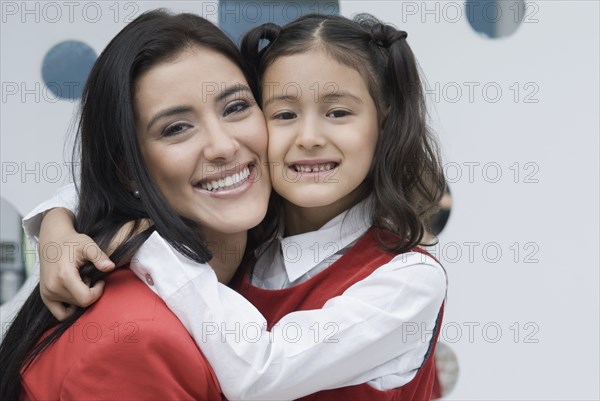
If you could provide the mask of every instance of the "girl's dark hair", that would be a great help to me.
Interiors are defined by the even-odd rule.
[[[311,14],[299,18],[282,27],[270,23],[264,24],[248,32],[242,40],[242,54],[251,66],[256,81],[262,82],[266,69],[278,58],[317,49],[325,52],[338,62],[356,70],[361,74],[376,105],[380,127],[379,135],[371,170],[361,188],[363,198],[372,193],[374,198],[371,215],[374,226],[397,233],[401,240],[393,244],[380,242],[385,249],[400,253],[409,250],[420,243],[427,229],[426,220],[435,210],[445,188],[442,167],[436,142],[427,125],[427,116],[423,91],[416,60],[406,40],[407,34],[381,22],[369,14],[360,14],[352,20],[339,16],[328,16]]]
[[[165,200],[150,176],[144,163],[136,136],[135,103],[135,85],[139,76],[157,64],[177,57],[182,51],[194,47],[209,49],[228,58],[246,74],[247,68],[235,44],[218,28],[210,22],[193,14],[170,14],[161,9],[145,13],[126,26],[108,45],[97,60],[89,75],[82,97],[77,146],[74,150],[74,160],[80,157],[81,172],[79,194],[79,208],[75,224],[76,230],[93,238],[103,249],[107,249],[110,241],[124,223],[142,218],[150,218],[154,223],[153,227],[136,236],[131,235],[110,257],[117,263],[129,259],[155,229],[174,247],[189,258],[202,263],[207,262],[212,256],[201,238],[199,227],[196,223],[178,216]],[[21,371],[29,365],[35,357],[64,333],[86,310],[81,308],[64,322],[58,322],[43,304],[38,286],[18,314],[0,345],[0,400],[19,400],[21,390]],[[81,275],[94,283],[104,275],[89,263],[81,269]],[[131,194],[136,188],[141,195],[140,200]],[[254,83],[248,79],[250,86],[255,89]]]

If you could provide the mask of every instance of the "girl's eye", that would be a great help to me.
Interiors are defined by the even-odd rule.
[[[237,102],[231,104],[231,105],[227,106],[223,114],[225,116],[236,113],[239,113],[249,108],[250,104],[246,101],[235,101]]]
[[[182,123],[177,123],[169,126],[161,133],[162,138],[163,137],[169,137],[174,136],[180,134],[184,132],[192,126],[190,124]]]
[[[344,110],[332,110],[325,115],[328,117],[339,118],[351,115],[352,114],[350,111]]]
[[[273,119],[284,120],[290,120],[295,118],[296,116],[295,112],[285,111],[274,115]]]

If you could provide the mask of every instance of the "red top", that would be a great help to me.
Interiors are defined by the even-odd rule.
[[[392,260],[397,254],[383,251],[378,244],[376,229],[370,229],[350,250],[328,268],[306,281],[295,286],[279,290],[267,290],[251,286],[248,275],[244,274],[242,279],[235,283],[234,288],[250,301],[266,318],[269,330],[284,316],[294,311],[322,308],[329,299],[340,295],[355,283],[366,278],[378,268]],[[413,379],[405,385],[399,388],[383,391],[374,388],[366,383],[358,385],[319,392],[302,398],[301,400],[326,401],[338,400],[342,401],[409,400],[430,400],[434,382],[435,364],[433,356],[443,312],[443,304],[437,319],[435,334],[423,364]],[[384,239],[393,239],[393,234],[384,231],[380,233]],[[415,247],[414,251],[427,254],[424,250]]]
[[[121,269],[107,276],[104,296],[92,306],[55,342],[38,356],[23,374],[23,400],[222,400],[218,382],[210,366],[184,327],[159,297],[155,294],[128,269]]]

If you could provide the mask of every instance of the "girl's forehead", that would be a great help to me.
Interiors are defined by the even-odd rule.
[[[263,85],[271,77],[275,76],[288,79],[293,82],[295,78],[300,78],[309,75],[317,79],[321,77],[326,77],[330,79],[341,74],[341,77],[349,74],[361,76],[360,72],[356,69],[335,59],[332,55],[325,51],[317,48],[309,50],[304,52],[284,55],[275,59],[265,70],[263,77]]]
[[[360,103],[364,100],[371,98],[367,83],[362,75],[357,69],[341,63],[325,52],[318,50],[314,50],[296,54],[283,56],[275,60],[273,64],[265,72],[262,84],[262,96],[263,106],[266,107],[275,102],[282,101],[307,104],[313,102],[332,103],[347,99]]]

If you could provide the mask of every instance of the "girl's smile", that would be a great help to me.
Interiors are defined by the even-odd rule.
[[[363,78],[358,71],[337,61],[321,50],[311,50],[307,52],[281,57],[266,69],[264,80],[264,108],[269,134],[268,156],[272,167],[272,181],[275,191],[286,200],[286,210],[294,209],[298,211],[308,208],[320,208],[312,211],[320,215],[317,221],[326,222],[360,200],[359,188],[370,171],[379,131],[376,107]]]

